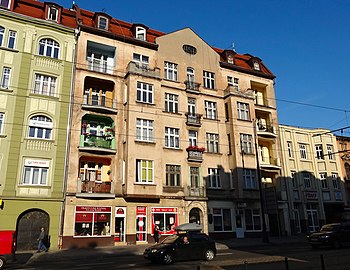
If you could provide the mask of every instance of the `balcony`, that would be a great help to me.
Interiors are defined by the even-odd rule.
[[[77,185],[77,197],[88,197],[113,198],[115,197],[114,192],[114,186],[111,181],[105,181],[107,182],[101,181],[95,181],[81,180],[79,176],[78,178]]]
[[[281,169],[280,159],[278,158],[268,157],[270,158],[264,158],[261,160],[260,161],[260,166],[261,170],[275,170],[277,171]]]
[[[201,119],[202,115],[200,114],[198,114],[186,113],[187,121],[186,120],[186,125],[191,126],[195,126],[200,127],[201,125]]]
[[[266,137],[267,138],[276,138],[277,136],[276,128],[274,126],[270,125],[262,124],[258,122],[257,125],[257,132],[258,136]]]
[[[95,135],[86,133],[81,135],[80,138],[79,150],[85,151],[96,152],[101,152],[109,154],[114,154],[116,153],[115,146],[115,138],[113,135],[107,134],[100,136]]]
[[[127,69],[129,73],[144,76],[154,78],[161,78],[160,73],[160,69],[158,68],[151,69],[148,65],[138,63],[134,62],[129,62],[128,67]]]
[[[187,188],[187,192],[186,197],[205,198],[206,196],[205,191],[205,187],[194,187],[188,186]]]
[[[200,89],[199,91],[200,83],[198,83],[191,81],[185,81],[186,91],[187,92],[194,94],[200,94]]]
[[[85,94],[83,98],[83,101],[82,108],[86,110],[94,111],[102,113],[111,113],[116,114],[117,112],[117,103],[116,99],[111,99],[104,97],[106,96],[94,95],[90,96],[90,95]]]
[[[188,156],[187,160],[191,162],[202,162],[203,160],[203,153],[205,149],[201,147],[195,146],[190,146],[185,150],[188,152]]]

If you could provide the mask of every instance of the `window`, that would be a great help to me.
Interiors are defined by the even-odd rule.
[[[14,31],[10,30],[9,32],[8,41],[7,48],[13,49],[15,48],[16,36],[16,31]]]
[[[253,169],[244,169],[243,172],[243,188],[246,189],[258,189],[258,185],[256,177],[256,171]]]
[[[244,210],[245,218],[245,222],[246,230],[253,231],[257,231],[261,230],[261,223],[260,210],[258,209],[246,209]]]
[[[294,188],[298,188],[298,182],[297,175],[295,171],[293,171],[291,172],[292,182],[292,187]]]
[[[205,88],[214,89],[215,87],[215,77],[214,79],[215,74],[211,72],[205,71],[203,71],[203,84]]]
[[[200,187],[200,180],[199,167],[190,167],[190,184],[192,188],[196,188]]]
[[[98,18],[98,27],[99,29],[108,30],[108,19],[106,17],[100,16]]]
[[[253,153],[252,142],[252,135],[246,134],[240,134],[241,150],[244,154],[251,154]]]
[[[169,208],[165,207],[165,208],[160,207],[158,208],[151,208],[152,212],[152,231],[154,230],[154,226],[157,225],[162,236],[163,235],[172,235],[174,232],[174,227],[178,226],[178,214],[179,212],[177,208]]]
[[[232,224],[231,215],[231,211],[230,209],[214,208],[213,209],[213,215],[214,231],[219,232],[228,231],[232,231]]]
[[[135,35],[137,39],[144,40],[146,40],[146,30],[142,27],[138,26],[137,28],[136,26],[136,30],[135,34],[137,35]]]
[[[249,105],[250,104],[245,103],[237,102],[237,107],[238,119],[243,120],[250,120]]]
[[[116,48],[112,46],[110,46],[103,44],[90,41],[87,41],[87,59],[88,69],[97,72],[105,73],[109,74],[113,74],[114,68],[115,66]]]
[[[259,71],[260,69],[260,67],[259,63],[255,61],[253,64],[253,66],[254,70],[255,70]]]
[[[136,177],[136,183],[151,184],[154,182],[154,162],[150,160],[136,160],[136,166],[137,170]]]
[[[165,127],[165,147],[174,148],[179,148],[179,129],[175,128]]]
[[[216,102],[206,101],[205,102],[205,112],[206,118],[211,119],[217,119],[217,106]]]
[[[195,116],[196,114],[196,99],[192,98],[188,98],[188,111],[189,115]]]
[[[333,173],[331,174],[333,186],[334,189],[340,189],[340,185],[339,182],[340,180],[338,179],[338,175],[337,173]]]
[[[320,160],[324,160],[323,148],[321,144],[317,144],[316,146],[315,144],[316,154],[316,159]]]
[[[227,76],[227,81],[228,85],[233,86],[233,77],[229,76]]]
[[[165,111],[167,112],[174,113],[178,113],[179,109],[178,108],[178,95],[171,94],[167,93],[165,93]]]
[[[37,116],[35,116],[31,118],[30,117],[29,126],[28,137],[32,138],[47,139],[51,139],[53,124],[51,119],[45,116],[41,115]]]
[[[171,165],[167,164],[166,167],[166,186],[173,187],[179,187],[181,184],[181,166],[179,165]]]
[[[333,145],[329,145],[328,143],[327,148],[327,153],[329,160],[333,160],[335,159],[334,156],[334,152]]]
[[[221,188],[221,184],[219,170],[218,168],[208,168],[208,188]]]
[[[3,134],[4,128],[4,124],[5,114],[1,112],[0,113],[0,134]]]
[[[327,177],[327,173],[320,173],[319,176],[320,174],[321,187],[322,189],[326,189],[328,188]]]
[[[305,188],[311,188],[311,180],[310,173],[303,173],[303,177],[304,183]]]
[[[287,141],[287,146],[288,156],[289,158],[293,158],[293,146],[291,141]]]
[[[141,82],[137,82],[137,101],[147,103],[153,104],[153,86],[154,85]]]
[[[137,64],[136,65],[140,68],[144,69],[148,69],[149,63],[149,57],[145,55],[142,55],[137,53],[133,53],[133,62]]]
[[[77,237],[81,236],[86,237],[106,236],[110,236],[111,212],[111,207],[99,206],[75,206],[75,219],[74,236]]]
[[[189,67],[188,67],[186,71],[187,77],[187,81],[190,83],[194,83],[195,79],[195,72],[193,68]]]
[[[44,75],[40,74],[35,74],[35,80],[34,85],[33,94],[37,94],[51,96],[56,96],[56,78],[54,77]]]
[[[11,0],[0,0],[0,7],[1,7],[9,9],[10,8]]]
[[[229,134],[227,134],[228,144],[228,154],[231,155],[232,154],[231,145],[231,135]]]
[[[8,89],[9,88],[10,76],[11,72],[11,68],[7,67],[3,67],[2,75],[1,79],[1,83],[0,88],[4,89]]]
[[[141,119],[138,118],[136,121],[136,140],[138,140],[148,142],[152,142],[154,141],[153,120]]]
[[[4,39],[5,29],[5,28],[0,26],[0,46],[1,48]]]
[[[41,39],[39,43],[39,55],[44,56],[45,56],[57,59],[59,58],[59,52],[60,48],[59,44],[55,41],[51,39]]]
[[[49,161],[43,160],[34,160],[26,159],[24,162],[24,167],[22,184],[25,185],[47,185],[48,179]]]
[[[207,148],[207,152],[215,153],[219,153],[219,135],[217,134],[212,133],[208,133],[206,134]]]
[[[47,19],[49,20],[56,21],[58,20],[58,10],[57,8],[53,6],[49,6],[48,9],[48,15]]]
[[[307,159],[307,146],[305,144],[301,144],[300,142],[299,147],[301,159]]]
[[[192,146],[197,146],[197,131],[191,130],[189,130],[189,145]]]
[[[178,76],[177,71],[178,65],[174,63],[168,62],[164,62],[164,78],[168,80],[176,81],[178,80]]]

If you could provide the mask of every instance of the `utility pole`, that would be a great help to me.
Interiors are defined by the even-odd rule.
[[[261,208],[262,216],[262,242],[265,243],[269,243],[269,241],[266,224],[265,215],[265,205],[262,188],[262,183],[260,167],[259,156],[257,141],[257,138],[256,121],[257,120],[253,121],[254,129],[254,139],[256,156],[257,170],[257,175],[259,187],[260,199]]]

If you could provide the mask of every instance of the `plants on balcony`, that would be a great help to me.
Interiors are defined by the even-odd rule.
[[[191,151],[204,152],[205,150],[205,148],[204,147],[194,146],[188,146],[186,149],[186,151]]]

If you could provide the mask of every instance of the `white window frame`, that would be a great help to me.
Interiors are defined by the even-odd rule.
[[[179,149],[180,145],[180,141],[179,130],[178,128],[165,127],[165,147],[170,148],[172,148]]]
[[[147,160],[137,159],[136,162],[137,175],[136,179],[136,183],[141,184],[154,184],[154,161],[152,160]],[[143,169],[145,172],[145,179],[142,178],[142,173]],[[149,173],[151,173],[151,177],[149,177]]]
[[[136,65],[136,66],[140,68],[147,69],[149,68],[149,56],[144,55],[137,53],[133,53],[133,61]]]
[[[203,70],[203,86],[206,88],[211,89],[215,89],[215,73]]]
[[[287,141],[287,145],[288,157],[290,158],[294,158],[293,151],[293,145],[292,141]]]
[[[241,133],[240,136],[241,149],[244,153],[245,154],[253,154],[253,139],[252,135],[248,134],[245,134]]]
[[[144,40],[145,42],[146,38],[146,29],[140,26],[137,26],[135,30],[135,36],[137,39]]]
[[[189,130],[189,146],[197,146],[198,138],[198,132],[194,130]]]
[[[35,94],[50,96],[54,97],[56,96],[57,78],[55,77],[36,73],[35,76],[34,85],[32,93]]]
[[[227,82],[229,86],[233,86],[234,85],[233,82],[233,77],[231,76],[227,76]]]
[[[219,134],[211,133],[206,133],[206,136],[207,152],[212,153],[219,153]]]
[[[213,231],[216,232],[228,232],[232,231],[233,226],[232,225],[232,216],[231,209],[229,208],[214,208],[212,209],[213,217]],[[229,223],[228,226],[232,228],[228,229],[225,229],[225,220],[230,222]],[[221,229],[219,230],[215,227],[219,225],[217,225],[214,224],[219,224],[221,225]],[[224,217],[228,212],[229,216],[230,217]]]
[[[186,74],[188,83],[194,83],[195,81],[195,72],[194,68],[190,67],[187,67]]]
[[[238,102],[237,103],[237,107],[238,119],[241,120],[250,120],[250,114],[249,105],[248,103]]]
[[[23,176],[22,180],[21,185],[40,186],[47,186],[48,184],[49,168],[49,161],[41,160],[26,160],[24,161],[23,172]]]
[[[244,189],[257,190],[258,188],[258,184],[256,174],[256,170],[254,169],[243,169],[243,187]]]
[[[220,170],[217,168],[208,168],[208,186],[206,187],[213,189],[220,189],[221,187]]]
[[[333,145],[329,144],[327,144],[327,151],[328,159],[331,160],[335,160],[334,154],[334,150]]]
[[[140,141],[149,142],[154,142],[154,121],[152,120],[137,118],[136,121],[136,140]]]
[[[307,145],[302,143],[299,143],[300,157],[301,159],[306,160],[307,158]]]
[[[13,30],[9,30],[8,35],[8,37],[7,48],[11,49],[15,49],[16,45],[16,40],[17,32]]]
[[[0,134],[3,134],[4,132],[5,115],[5,113],[1,112],[0,113]]]
[[[60,55],[60,47],[59,43],[52,39],[48,38],[44,38],[39,41],[38,54],[38,55],[42,56],[51,57],[49,58],[59,59]]]
[[[340,188],[339,180],[340,182],[340,180],[338,176],[338,173],[331,173],[333,188],[337,190],[341,189]]]
[[[50,20],[58,22],[56,21],[58,21],[58,17],[59,11],[57,7],[53,6],[48,6],[48,10],[47,19]]]
[[[260,64],[256,61],[255,60],[253,64],[254,70],[260,71]]]
[[[3,67],[2,71],[2,75],[1,80],[0,88],[5,89],[9,89],[10,82],[11,76],[11,68],[9,67]]]
[[[169,93],[165,93],[165,111],[171,113],[178,113],[179,111],[179,96],[174,94]]]
[[[207,119],[217,119],[217,104],[216,102],[208,101],[206,99],[205,104],[205,114]]]
[[[8,3],[6,7],[2,2],[4,1],[0,0],[0,7],[1,7],[9,9],[11,4],[12,0],[8,0]]]
[[[0,47],[2,47],[2,44],[4,40],[5,36],[5,28],[1,26],[0,27]]]
[[[164,78],[168,80],[174,81],[178,81],[178,64],[166,61],[164,63]]]
[[[308,189],[312,188],[311,177],[310,173],[303,173],[303,175],[304,187]]]
[[[324,189],[328,189],[327,177],[327,173],[325,172],[321,172],[323,173],[319,173],[319,177],[321,182],[321,188]]]
[[[40,139],[51,140],[52,136],[53,123],[51,118],[48,117],[44,115],[37,115],[30,118],[28,126],[29,126],[28,131],[28,138],[33,138]]]
[[[293,188],[298,188],[298,182],[297,175],[296,171],[291,171],[292,185]]]
[[[166,183],[165,183],[167,187],[180,187],[181,185],[181,167],[180,165],[166,164]]]
[[[316,155],[316,159],[320,160],[324,160],[324,157],[323,148],[322,144],[316,144],[315,147]]]
[[[98,16],[98,28],[104,30],[108,30],[108,18],[107,18],[103,16]],[[103,24],[103,20],[105,20],[104,22]]]
[[[136,98],[138,102],[153,104],[154,102],[154,89],[153,84],[150,84],[138,81],[137,84],[137,96]]]

